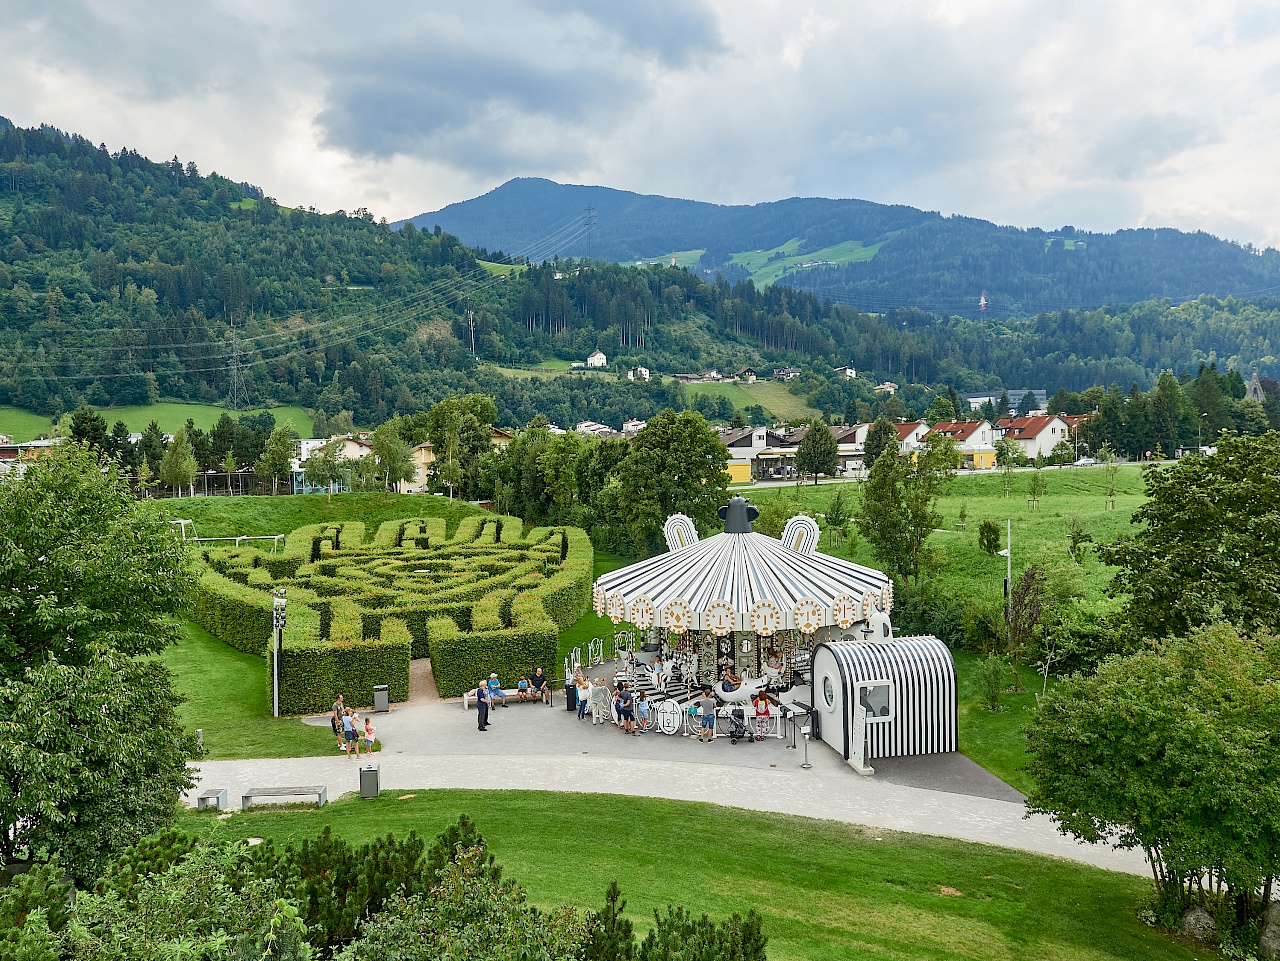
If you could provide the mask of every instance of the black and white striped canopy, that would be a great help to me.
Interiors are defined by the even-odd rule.
[[[752,533],[721,533],[601,576],[596,582],[593,599],[598,613],[646,627],[652,625],[676,629],[715,630],[707,615],[730,608],[735,619],[734,630],[752,631],[765,622],[777,630],[800,628],[810,634],[816,628],[868,619],[872,608],[888,611],[892,605],[892,581],[883,573],[811,550],[795,550],[768,534]],[[772,605],[773,619],[757,620]],[[783,539],[792,544],[793,538],[784,533]]]

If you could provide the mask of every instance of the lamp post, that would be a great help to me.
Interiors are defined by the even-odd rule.
[[[1203,455],[1202,435],[1201,430],[1204,419],[1209,416],[1208,412],[1203,412],[1197,422],[1197,455],[1199,456]]]
[[[280,681],[279,666],[282,644],[282,636],[286,621],[286,604],[285,589],[281,588],[273,591],[272,623],[273,627],[272,652],[273,706],[273,716],[279,717],[279,685]]]

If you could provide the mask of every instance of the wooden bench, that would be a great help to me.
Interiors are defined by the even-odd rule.
[[[197,810],[204,810],[211,806],[220,811],[226,810],[229,804],[228,789],[224,788],[209,788],[201,793],[197,798]]]
[[[270,797],[307,796],[314,794],[317,798],[317,807],[323,807],[327,802],[327,788],[323,786],[299,786],[295,787],[259,787],[251,788],[242,795],[242,810],[248,810],[253,798]]]
[[[523,702],[518,699],[519,689],[501,689],[508,703],[543,703],[540,695],[530,691],[530,695]],[[465,711],[472,707],[475,700],[475,689],[465,691],[462,697],[462,705]],[[549,679],[547,683],[548,695],[547,706],[554,706],[554,690]]]

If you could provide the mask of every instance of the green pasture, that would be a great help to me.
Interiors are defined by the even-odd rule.
[[[793,239],[770,250],[741,252],[733,254],[730,260],[748,270],[757,285],[777,283],[783,276],[794,272],[809,261],[826,261],[837,264],[857,263],[872,260],[883,243],[865,245],[859,240],[849,240],[816,250],[799,253],[800,238]]]
[[[525,269],[522,265],[502,264],[484,261],[476,261],[488,274],[495,276],[509,276],[513,274],[517,274]]]
[[[102,408],[97,411],[105,418],[109,429],[118,421],[123,421],[131,432],[142,433],[153,419],[165,433],[173,433],[185,425],[187,419],[192,419],[197,427],[207,432],[214,426],[223,413],[229,413],[235,418],[246,412],[229,411],[222,406],[176,402],[161,402],[151,405],[139,405],[115,408]],[[27,441],[51,430],[54,422],[50,418],[8,406],[0,406],[0,433],[8,434],[17,442]],[[289,422],[302,437],[311,437],[312,417],[300,406],[282,406],[271,408],[258,408],[250,413],[258,413],[265,409],[275,417],[277,425]]]
[[[699,264],[701,256],[705,253],[705,248],[661,253],[653,256],[641,258],[637,261],[629,261],[623,262],[626,267],[638,263],[669,266],[674,252],[675,266],[683,268],[695,267]]]
[[[760,402],[747,389],[752,385],[745,385],[735,382],[723,382],[721,383],[702,383],[686,385],[685,390],[688,395],[702,395],[727,398],[734,405],[735,409],[741,410]]]
[[[609,881],[617,880],[627,902],[627,914],[644,934],[655,911],[674,903],[718,919],[753,907],[763,915],[772,961],[832,961],[850,958],[935,959],[939,958],[1077,961],[1191,959],[1205,953],[1169,941],[1138,921],[1135,914],[1150,891],[1151,880],[996,847],[706,804],[622,796],[519,791],[420,790],[385,793],[370,802],[347,797],[319,809],[238,812],[223,821],[208,813],[183,812],[178,827],[215,838],[272,838],[277,844],[316,836],[326,827],[355,844],[389,833],[434,836],[463,813],[473,818],[507,877],[521,883],[534,905],[546,909],[566,902],[588,910],[600,906]]]
[[[805,396],[793,394],[789,391],[787,385],[781,382],[765,379],[752,384],[739,385],[751,398],[751,402],[759,404],[778,418],[785,420],[809,420],[820,415],[821,412],[809,406]]]

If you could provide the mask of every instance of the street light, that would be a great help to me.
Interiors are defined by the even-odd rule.
[[[1201,414],[1197,424],[1197,456],[1203,455],[1203,449],[1201,431],[1203,420],[1209,416],[1208,411]]]
[[[279,664],[282,646],[282,636],[286,621],[286,604],[285,589],[281,588],[273,591],[272,622],[273,628],[272,651],[273,703],[273,716],[279,717]]]

